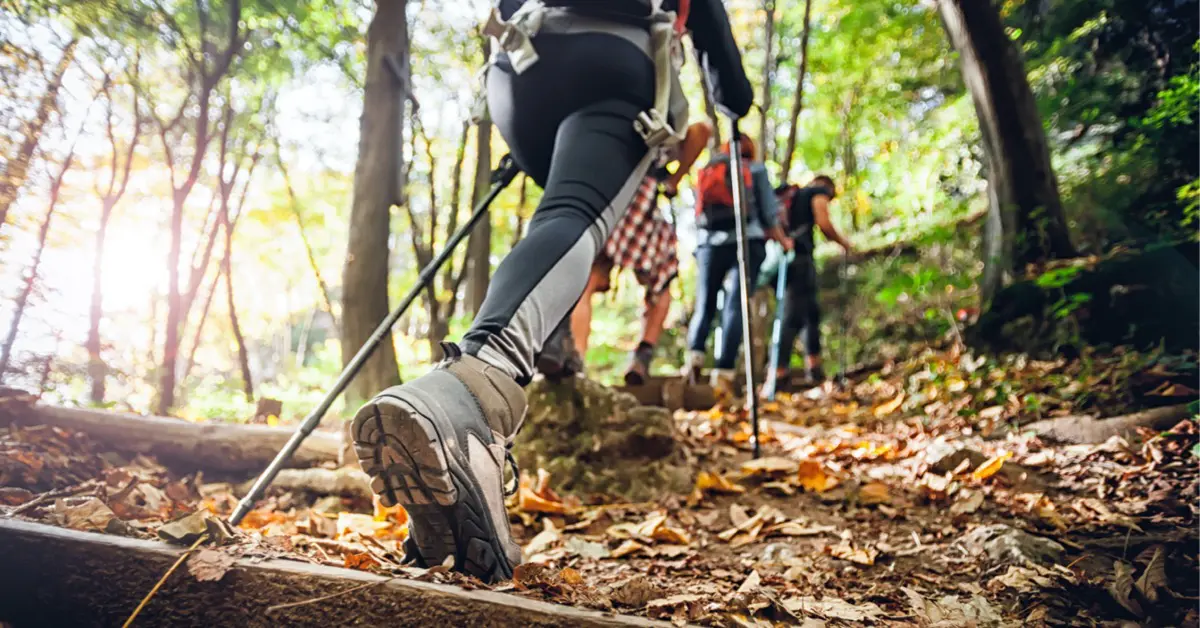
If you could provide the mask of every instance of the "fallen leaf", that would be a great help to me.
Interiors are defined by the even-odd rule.
[[[651,600],[660,597],[662,593],[660,588],[644,575],[638,575],[615,585],[609,595],[614,602],[628,607],[641,607]]]
[[[359,513],[339,512],[337,518],[335,532],[336,538],[341,539],[352,534],[357,534],[367,537],[380,537],[382,532],[390,530],[394,525],[389,521],[381,521],[370,515]]]
[[[747,578],[742,583],[737,590],[737,593],[744,594],[755,591],[761,586],[761,577],[757,570],[753,570]]]
[[[810,460],[800,461],[797,477],[800,486],[810,491],[823,492],[835,486],[837,482],[835,479],[828,476],[820,462]]]
[[[1047,496],[1043,495],[1032,503],[1030,510],[1034,513],[1042,520],[1048,523],[1058,530],[1067,530],[1068,526],[1067,522],[1057,511],[1055,504]]]
[[[834,619],[852,622],[863,622],[872,621],[885,614],[883,609],[877,605],[869,602],[859,605],[852,604],[842,599],[827,596],[820,601],[812,597],[797,597],[784,600],[783,604],[789,611],[803,615],[811,614],[820,616],[826,619]]]
[[[963,499],[956,501],[950,508],[951,514],[971,514],[976,512],[982,504],[984,500],[984,496],[981,491],[976,490],[971,492]]]
[[[562,569],[557,576],[565,583],[571,585],[578,585],[583,583],[583,576],[576,570],[569,567]]]
[[[544,552],[561,539],[561,531],[556,528],[552,520],[548,518],[543,520],[543,530],[533,537],[523,549],[524,553],[528,557]]]
[[[1114,565],[1114,581],[1108,585],[1107,589],[1111,596],[1124,608],[1138,618],[1145,617],[1145,613],[1138,601],[1131,597],[1135,586],[1132,576],[1132,569],[1128,564],[1118,560]]]
[[[784,496],[792,496],[796,493],[796,489],[790,483],[779,481],[773,481],[762,484],[763,489],[776,491]]]
[[[927,472],[919,479],[918,486],[927,500],[934,502],[939,502],[948,499],[952,483],[949,473],[942,475]]]
[[[700,601],[704,599],[704,595],[692,594],[679,594],[665,598],[653,600],[646,604],[647,609],[657,609],[668,608]]]
[[[766,528],[765,532],[765,536],[779,535],[786,536],[813,536],[830,532],[836,532],[837,528],[833,526],[806,526],[801,522],[797,520],[795,521],[789,521]]]
[[[1035,566],[1026,567],[1010,565],[1006,573],[993,578],[987,582],[986,589],[994,592],[1004,588],[1010,588],[1023,593],[1038,590],[1048,589],[1054,586],[1053,580],[1042,572],[1042,568]]]
[[[905,394],[902,390],[895,398],[874,408],[873,412],[874,418],[881,419],[895,412],[901,405],[905,398]]]
[[[1150,603],[1157,603],[1160,597],[1159,590],[1169,590],[1165,570],[1165,551],[1162,545],[1157,545],[1147,551],[1152,550],[1151,558],[1141,576],[1135,583],[1137,589]]]
[[[533,489],[527,487],[520,487],[518,491],[518,508],[526,512],[536,513],[557,514],[565,514],[567,510],[566,505],[560,501],[552,501],[537,494]]]
[[[794,473],[798,470],[799,464],[797,461],[787,458],[775,456],[750,460],[742,464],[742,471],[748,475],[765,475],[765,476],[789,474]]]
[[[1014,455],[1010,452],[1005,452],[991,458],[979,465],[972,473],[972,478],[977,481],[982,481],[996,474],[1001,468],[1006,460],[1010,459]]]
[[[648,546],[639,542],[631,539],[625,541],[614,550],[611,554],[613,558],[623,558],[638,553],[646,553]]]
[[[167,541],[188,546],[208,531],[208,525],[206,519],[206,512],[196,512],[167,523],[159,527],[157,535]]]
[[[380,562],[367,552],[359,553],[348,553],[344,555],[343,560],[344,567],[362,571],[370,571],[379,566]]]
[[[746,508],[739,503],[730,504],[729,511],[731,522],[735,527],[741,525],[750,518],[750,516]]]
[[[67,500],[58,500],[55,505],[56,512],[62,517],[63,523],[66,527],[78,530],[93,531],[105,531],[112,521],[120,521],[112,510],[102,501],[96,497],[92,497],[79,505],[67,506]]]
[[[229,570],[234,566],[236,560],[231,554],[211,549],[203,549],[192,555],[187,561],[188,572],[197,580],[203,582],[213,582],[220,581]]]
[[[875,560],[878,555],[878,550],[869,546],[859,547],[855,547],[848,541],[844,541],[834,546],[828,546],[826,550],[831,556],[854,563],[866,566],[871,566],[875,564]]]
[[[564,547],[568,553],[578,555],[585,558],[600,559],[611,556],[611,552],[605,544],[588,541],[577,537],[572,536],[565,541]]]
[[[889,489],[887,485],[879,482],[872,482],[862,486],[859,490],[858,495],[859,503],[863,505],[869,505],[889,503],[890,499]]]
[[[695,489],[702,492],[739,493],[745,492],[745,488],[731,482],[723,476],[717,473],[711,473],[706,471],[702,471],[698,473],[695,483]]]

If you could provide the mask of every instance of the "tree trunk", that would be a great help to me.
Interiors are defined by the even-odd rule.
[[[938,0],[937,4],[950,41],[959,54],[962,72],[976,109],[989,169],[989,187],[994,188],[1004,233],[1005,249],[1011,254],[1010,269],[1023,275],[1027,265],[1074,255],[1046,140],[1045,133],[1019,50],[1008,37],[998,12],[991,2],[956,0]]]
[[[222,264],[223,273],[225,278],[227,305],[232,331],[236,341],[239,365],[241,370],[244,394],[247,401],[253,401],[254,397],[252,376],[249,363],[248,353],[236,311],[231,260],[232,256],[232,229],[228,211],[228,204],[227,199],[222,201],[222,219],[225,235],[224,242],[225,246]]]
[[[478,314],[486,295],[490,279],[490,263],[492,228],[491,212],[474,228],[468,242],[468,277],[467,300],[470,311],[474,315]],[[492,123],[486,118],[479,123],[476,134],[477,142],[475,177],[472,196],[472,205],[477,205],[486,195],[490,188],[491,162],[491,145]]]
[[[857,161],[854,140],[855,131],[854,126],[854,113],[858,95],[861,84],[854,87],[847,96],[843,109],[843,121],[841,135],[843,175],[843,187],[847,190],[857,192]],[[861,210],[855,197],[851,197],[847,205],[850,211],[852,228],[856,232],[860,230],[860,216]]]
[[[0,227],[6,224],[8,211],[26,180],[30,163],[43,135],[42,131],[51,116],[57,109],[57,96],[63,82],[63,77],[73,61],[78,39],[73,39],[67,44],[40,100],[34,118],[23,131],[21,144],[16,155],[10,157],[0,175]]]
[[[319,265],[305,228],[303,218],[295,191],[280,152],[278,140],[276,140],[276,160],[279,166],[285,185],[289,200],[289,206],[294,216],[302,243],[311,269],[318,286],[322,307],[333,317],[334,313],[328,287],[321,273]]]
[[[801,43],[801,56],[794,96],[790,113],[790,125],[782,159],[781,179],[786,182],[790,177],[790,173],[797,140],[799,119],[803,106],[803,95],[808,63],[808,48],[811,31],[811,16],[812,0],[805,0],[805,5]]]
[[[767,157],[773,154],[773,135],[770,123],[772,103],[772,91],[775,66],[775,56],[774,52],[776,17],[776,0],[764,0],[763,7],[766,14],[765,29],[765,52],[761,101],[761,114],[759,130],[759,143],[761,160],[766,161]]]
[[[180,381],[186,383],[195,364],[196,353],[199,346],[213,299],[217,291],[217,285],[223,275],[224,269],[222,268],[214,275],[202,307],[193,335],[192,342],[186,363]]]
[[[73,164],[75,146],[72,145],[58,174],[51,183],[49,205],[38,232],[38,243],[26,277],[14,300],[12,321],[3,344],[0,348],[0,378],[8,371],[12,360],[14,346],[22,318],[37,281],[40,265],[51,223],[56,211],[64,177]]]
[[[103,314],[102,270],[107,229],[116,200],[112,198],[104,198],[100,220],[97,230],[94,256],[91,299],[89,313],[89,329],[85,346],[88,353],[88,374],[91,381],[90,398],[92,402],[98,404],[104,401],[106,390],[107,367],[102,358],[101,351],[100,326]]]
[[[407,75],[398,78],[388,70],[388,60],[407,74],[409,45],[404,0],[379,0],[367,34],[367,74],[364,90],[364,105],[360,123],[360,143],[355,175],[346,262],[343,273],[343,296],[341,341],[343,364],[348,363],[388,313],[388,269],[390,225],[390,208],[399,198],[397,191],[401,169],[401,122],[409,86]],[[379,391],[400,382],[391,336],[389,332],[346,392],[347,404],[353,406]]]

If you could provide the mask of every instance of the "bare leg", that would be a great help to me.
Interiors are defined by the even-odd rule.
[[[671,303],[669,290],[659,295],[652,305],[647,308],[643,316],[643,330],[642,341],[650,345],[656,345],[664,326],[666,318],[669,312]]]
[[[601,266],[593,265],[585,288],[571,315],[570,325],[576,348],[581,357],[586,356],[588,346],[592,313],[592,296],[607,283],[606,270]]]

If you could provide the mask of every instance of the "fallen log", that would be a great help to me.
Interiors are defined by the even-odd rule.
[[[139,615],[136,624],[146,626],[206,625],[213,626],[432,626],[665,626],[669,624],[561,606],[490,591],[468,591],[457,587],[382,576],[350,570],[291,561],[239,558],[221,580],[200,582],[183,567],[171,575]],[[16,520],[0,520],[0,552],[9,568],[0,570],[0,622],[18,626],[119,626],[184,550],[163,543],[75,531]],[[321,601],[267,611],[271,607],[324,597]]]
[[[0,424],[47,425],[72,431],[83,432],[103,447],[123,454],[143,454],[153,456],[163,465],[192,472],[198,469],[207,471],[252,474],[257,473],[271,461],[292,435],[293,430],[285,427],[223,423],[197,423],[164,417],[136,415],[89,409],[67,408],[38,404],[21,403],[14,399],[6,399],[0,406]],[[289,467],[308,467],[327,462],[338,463],[341,438],[338,434],[314,432],[305,441],[289,462]]]
[[[356,467],[345,467],[335,470],[322,468],[292,469],[281,470],[272,483],[270,488],[294,491],[305,491],[322,495],[331,495],[359,498],[369,502],[373,497],[368,476]],[[235,492],[239,498],[248,494],[254,480],[250,480],[237,486]]]
[[[1190,415],[1189,404],[1173,405],[1110,418],[1098,418],[1088,415],[1069,416],[1039,421],[1020,428],[1021,432],[1034,432],[1039,436],[1076,444],[1092,444],[1103,443],[1113,436],[1129,438],[1137,434],[1137,428],[1147,428],[1153,430],[1166,430]]]

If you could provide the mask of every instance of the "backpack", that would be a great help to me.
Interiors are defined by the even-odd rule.
[[[714,158],[697,173],[697,186],[696,223],[698,228],[713,230],[733,230],[736,224],[734,210],[731,172],[732,166],[730,156],[723,153]],[[753,177],[747,160],[743,163],[742,172],[746,194],[745,210],[752,206]]]

